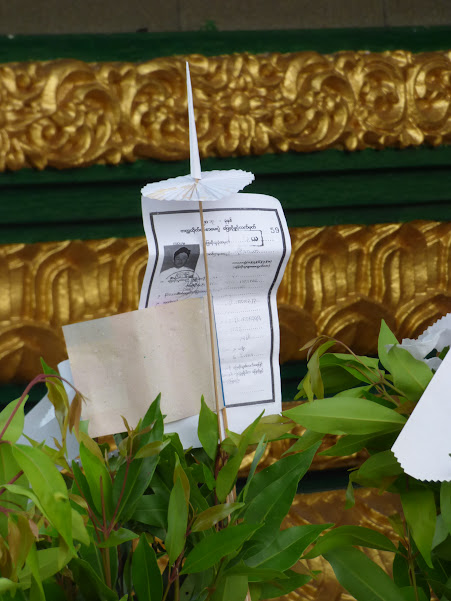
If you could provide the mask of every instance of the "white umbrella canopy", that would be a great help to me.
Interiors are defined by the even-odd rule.
[[[190,158],[190,175],[182,176],[148,184],[141,190],[142,196],[157,200],[198,201],[198,202],[222,199],[241,190],[254,180],[254,175],[250,172],[235,169],[229,170],[215,170],[201,173],[196,127],[195,123],[189,66],[187,61],[186,68],[189,124]]]
[[[219,200],[237,192],[252,182],[254,178],[253,174],[240,170],[229,170],[225,171],[217,170],[212,171],[201,172],[199,179],[194,179],[192,175],[181,176],[154,183],[148,184],[141,191],[143,196],[157,200],[198,201],[204,201]]]

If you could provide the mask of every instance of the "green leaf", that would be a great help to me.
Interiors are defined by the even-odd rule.
[[[311,430],[306,430],[302,436],[288,449],[284,452],[284,456],[290,453],[300,452],[306,450],[317,443],[317,442],[322,440],[324,435],[321,433],[315,432]]]
[[[414,540],[420,552],[428,566],[432,568],[431,550],[436,526],[436,509],[435,505],[434,494],[432,490],[425,489],[423,490],[417,490],[401,493],[401,501],[406,521],[410,528]]]
[[[122,527],[115,531],[113,530],[107,540],[96,545],[100,548],[107,548],[119,546],[121,544],[135,539],[139,537],[139,535],[127,529]]]
[[[365,448],[383,450],[391,448],[397,436],[397,432],[380,434],[380,433],[360,435],[347,435],[343,437],[333,446],[319,453],[319,455],[330,456],[344,456],[351,455]]]
[[[37,555],[40,577],[43,582],[57,573],[70,561],[73,556],[73,552],[66,547],[60,546],[62,547],[54,547],[37,551]],[[27,564],[19,574],[20,583],[26,586],[31,585],[31,572],[30,568]]]
[[[307,547],[316,540],[319,535],[327,528],[331,527],[333,524],[323,524],[319,525],[310,525],[291,527],[278,532],[274,538],[260,551],[256,554],[250,557],[246,558],[245,563],[251,567],[268,568],[280,571],[284,571],[292,567],[299,559]]]
[[[294,398],[295,402],[296,401],[301,398],[306,398],[311,401],[315,398],[314,397],[311,385],[311,378],[310,373],[307,373],[298,386],[299,391]]]
[[[339,368],[350,374],[354,378],[357,383],[362,382],[369,384],[379,380],[378,365],[379,362],[377,358],[363,357],[365,356],[356,357],[352,354],[336,353],[331,353],[322,357],[320,361],[320,365],[323,376],[327,375],[327,369],[335,368]]]
[[[374,454],[367,459],[358,470],[351,473],[350,479],[364,486],[374,486],[378,487],[385,480],[402,474],[403,470],[396,458],[391,450],[387,450],[382,452]]]
[[[36,547],[34,543],[29,552],[27,559],[27,566],[30,570],[31,576],[31,580],[30,601],[45,601],[45,596],[41,576],[39,569],[39,565]]]
[[[187,507],[189,507],[190,493],[190,483],[187,475],[181,466],[180,461],[178,455],[176,455],[176,459],[173,477],[174,484],[179,477],[183,487]]]
[[[226,571],[227,574],[243,574],[247,576],[249,582],[260,582],[277,579],[286,580],[287,578],[284,573],[280,571],[275,569],[265,568],[254,568],[244,564],[245,563],[241,562]]]
[[[142,430],[150,426],[156,422],[160,413],[161,413],[160,407],[161,397],[161,393],[157,395],[157,396],[151,404],[144,417],[142,423]]]
[[[67,488],[62,476],[48,456],[39,449],[23,445],[15,445],[12,449],[14,458],[24,472],[39,502],[45,516],[58,531],[70,549],[75,551],[73,546],[71,508],[69,501]]]
[[[245,485],[240,495],[240,499],[245,501],[247,497],[249,487],[254,477],[255,472],[258,465],[267,447],[267,443],[263,435],[259,442],[255,451],[254,456]]]
[[[284,477],[291,472],[296,472],[299,481],[303,477],[309,468],[316,452],[321,443],[317,443],[301,454],[295,454],[284,457],[256,474],[250,484],[247,499],[248,503],[274,482]]]
[[[167,528],[167,513],[168,503],[166,499],[160,495],[153,494],[151,495],[144,495],[138,499],[133,513],[131,519],[148,525],[160,527],[166,530]]]
[[[299,455],[291,455],[278,461],[279,470],[269,470],[262,476],[263,472],[255,476],[248,493],[248,503],[243,515],[246,522],[250,524],[265,524],[264,530],[265,536],[269,536],[269,530],[278,531],[279,527],[290,508],[297,490],[298,483],[308,469],[320,443]],[[273,473],[276,477],[263,488],[259,490],[261,483],[267,480],[268,473]],[[255,494],[256,490],[260,491]]]
[[[12,454],[12,446],[8,444],[0,444],[0,483],[7,483],[17,476],[21,469]],[[2,503],[5,507],[11,507],[14,502],[17,508],[25,509],[27,504],[26,499],[21,495],[17,495],[6,490],[2,495],[1,499]],[[8,530],[7,523],[7,516],[0,512],[0,535],[6,539]],[[25,474],[15,481],[17,485],[27,487],[27,480]]]
[[[201,409],[199,414],[198,431],[198,436],[203,448],[207,454],[213,461],[215,460],[218,447],[219,433],[218,429],[217,416],[206,404],[202,395],[201,400]]]
[[[172,442],[168,439],[164,441],[155,441],[147,444],[141,447],[137,452],[134,459],[138,459],[152,456],[157,455],[167,446]]]
[[[303,426],[318,432],[334,434],[368,434],[376,432],[400,430],[406,422],[406,418],[392,410],[365,399],[338,397],[327,399],[321,399],[311,402],[307,402],[282,413]]]
[[[95,511],[95,507],[86,477],[80,468],[77,462],[73,460],[72,465],[72,469],[74,476],[73,492],[83,497],[91,508]]]
[[[306,584],[311,580],[311,576],[303,574],[300,574],[292,570],[289,570],[285,572],[286,579],[276,580],[272,582],[266,582],[258,585],[259,591],[259,599],[269,599],[281,597],[288,594],[293,591],[295,591]],[[253,591],[255,591],[256,586],[251,583],[249,586],[251,593],[252,599],[254,599]]]
[[[320,367],[324,385],[325,395],[327,397],[333,396],[344,391],[361,385],[361,380],[354,377],[340,365],[337,365],[331,354],[325,354],[320,361]],[[332,362],[332,366],[328,364]]]
[[[71,561],[69,566],[75,581],[85,601],[117,601],[118,597],[116,593],[107,586],[99,576],[98,576],[89,563],[81,559],[75,558]]]
[[[200,540],[188,555],[183,566],[182,574],[187,574],[201,571],[209,568],[231,553],[239,550],[244,542],[261,526],[259,525],[241,524],[237,526],[230,526],[218,532],[213,533]]]
[[[422,361],[414,358],[407,350],[394,346],[389,351],[388,356],[391,367],[391,373],[396,387],[402,391],[407,399],[414,402],[418,401],[424,392],[433,376],[431,369]]]
[[[180,476],[178,477],[171,492],[169,501],[168,512],[168,528],[165,543],[169,558],[169,565],[172,565],[183,550],[185,543],[185,538],[187,527],[188,513],[188,509],[185,498],[185,494]]]
[[[387,345],[395,345],[399,343],[395,336],[391,331],[384,320],[382,320],[380,332],[378,340],[378,353],[380,362],[387,371],[392,372],[390,362],[388,355]]]
[[[244,601],[248,591],[248,580],[245,575],[237,574],[226,574],[217,582],[215,591],[211,597],[211,601]]]
[[[440,504],[441,514],[445,523],[449,533],[451,533],[451,482],[442,482],[440,489]]]
[[[116,506],[121,496],[120,507],[116,516],[116,522],[120,517],[122,522],[127,521],[133,513],[137,504],[149,487],[160,459],[159,454],[141,459],[133,459],[127,471],[127,464],[123,464],[119,469],[116,475],[113,485],[113,502]],[[126,484],[122,494],[124,479]]]
[[[365,398],[368,393],[368,392],[372,387],[368,385],[369,386],[360,386],[356,387],[346,390],[344,390],[340,392],[333,396],[355,397],[356,398]]]
[[[151,431],[139,437],[139,446],[143,446],[151,442],[156,441],[163,440],[164,430],[163,416],[160,407],[161,395],[160,393],[152,403],[142,421],[141,430],[142,430],[151,426]]]
[[[258,443],[261,439],[263,435],[267,441],[273,441],[278,439],[292,430],[294,424],[290,419],[280,415],[269,415],[261,418],[255,428],[252,435],[248,440],[249,445]]]
[[[396,547],[389,539],[379,532],[368,528],[356,526],[340,526],[323,535],[317,542],[312,550],[303,557],[310,559],[323,555],[329,551],[338,547],[347,546],[351,545],[383,550],[396,553]]]
[[[137,547],[133,554],[132,565],[133,585],[139,601],[161,601],[163,594],[163,584],[161,574],[159,569],[155,552],[148,543],[144,534],[142,534]]]
[[[96,457],[99,461],[105,465],[105,460],[104,455],[98,444],[86,433],[82,429],[79,433],[78,440],[80,444],[83,443],[87,450]]]
[[[402,594],[399,589],[381,567],[380,567],[372,561],[362,552],[352,547],[341,547],[329,551],[324,555],[325,559],[330,563],[339,582],[357,601],[404,601]]]
[[[429,601],[429,597],[427,597],[423,589],[418,587],[411,586],[407,586],[400,589],[401,593],[403,596],[404,601]]]
[[[202,462],[201,467],[203,476],[203,480],[207,485],[209,489],[209,490],[213,490],[216,486],[216,482],[213,474],[211,470],[203,463]]]
[[[113,513],[112,494],[112,484],[110,475],[104,463],[85,446],[84,442],[81,442],[79,448],[81,460],[94,504],[98,512],[102,515],[102,493],[104,500],[107,518],[110,519]]]
[[[22,403],[20,398],[9,403],[0,413],[0,432],[2,431],[13,412],[17,409],[15,414],[2,437],[2,441],[8,441],[14,443],[19,439],[22,434],[24,427],[24,405],[28,398],[27,396]]]
[[[62,381],[58,377],[45,380],[48,393],[48,397],[54,408],[55,412],[55,416],[59,425],[61,433],[65,431],[65,423],[69,410],[69,401]],[[46,364],[41,356],[41,363],[44,373],[48,375],[54,375],[58,376],[57,372]]]
[[[213,568],[201,572],[187,575],[184,579],[181,587],[180,588],[180,600],[200,600],[205,598],[206,589],[210,586],[214,579]]]
[[[17,590],[18,584],[6,578],[2,577],[0,577],[0,594],[3,594],[9,592],[9,591],[13,593]]]
[[[233,512],[245,505],[244,503],[226,503],[211,507],[206,510],[199,515],[198,515],[193,524],[191,529],[193,532],[206,530],[223,520]]]
[[[335,341],[327,341],[318,347],[314,352],[308,362],[307,366],[308,372],[310,376],[311,388],[313,393],[317,398],[322,399],[324,396],[324,387],[321,375],[319,364],[320,357],[331,347],[335,344]]]
[[[259,415],[250,426],[249,425],[239,438],[238,451],[236,455],[230,459],[220,471],[216,479],[216,494],[219,501],[223,502],[233,487],[244,456],[255,429],[262,415]]]
[[[348,509],[352,508],[355,504],[355,499],[354,490],[351,477],[350,476],[349,481],[346,489],[345,498],[345,508]]]
[[[89,535],[87,531],[82,517],[80,513],[71,507],[72,525],[72,531],[73,539],[78,541],[87,546],[91,545]]]

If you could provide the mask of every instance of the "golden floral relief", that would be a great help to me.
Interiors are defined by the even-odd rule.
[[[0,171],[34,167],[42,169],[48,166],[60,168],[79,167],[97,163],[116,164],[145,157],[167,161],[186,159],[189,153],[184,60],[190,60],[200,151],[202,156],[225,157],[287,152],[308,152],[332,148],[351,150],[367,148],[406,147],[426,143],[434,146],[451,142],[451,51],[415,54],[401,50],[379,53],[345,52],[323,55],[313,52],[251,54],[245,53],[214,57],[196,55],[160,58],[143,63],[86,63],[75,60],[36,61],[0,64]]]
[[[306,342],[321,333],[338,338],[360,353],[375,354],[381,318],[385,319],[400,338],[417,336],[425,328],[451,309],[451,277],[448,270],[451,253],[451,223],[419,221],[406,224],[350,225],[313,228],[296,228],[291,230],[292,252],[278,295],[281,336],[281,361],[304,359],[306,353],[298,351]],[[53,242],[34,244],[9,244],[0,247],[0,382],[31,379],[40,368],[39,357],[44,356],[49,363],[54,365],[66,357],[61,325],[72,323],[136,309],[147,258],[146,238],[140,238]]]

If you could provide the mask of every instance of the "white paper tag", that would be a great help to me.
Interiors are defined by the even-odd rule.
[[[394,454],[406,473],[420,480],[439,481],[451,481],[451,438],[450,433],[451,411],[451,352],[448,352],[415,408],[392,448]]]

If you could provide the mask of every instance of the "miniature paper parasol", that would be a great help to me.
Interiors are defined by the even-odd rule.
[[[190,175],[182,176],[146,185],[141,191],[142,195],[152,199],[161,200],[202,201],[218,200],[240,191],[254,180],[254,174],[241,170],[218,170],[206,172],[201,172],[198,144],[194,114],[192,92],[188,62],[186,68],[188,103],[190,158]]]
[[[190,175],[182,176],[146,185],[141,191],[142,195],[154,200],[198,201],[201,225],[208,305],[215,397],[219,431],[222,441],[222,430],[220,420],[220,409],[215,350],[216,336],[211,292],[210,287],[202,201],[219,200],[236,193],[252,182],[255,178],[252,173],[239,170],[219,170],[207,172],[201,172],[193,103],[190,75],[188,62],[186,62],[190,153]],[[223,417],[225,426],[227,427],[227,416],[223,408]]]

